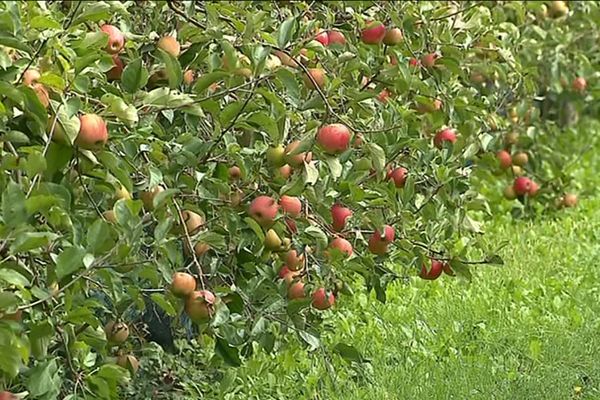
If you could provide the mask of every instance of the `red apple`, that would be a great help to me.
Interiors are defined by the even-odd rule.
[[[414,58],[410,58],[409,61],[409,66],[416,68],[420,66],[420,61],[418,59]]]
[[[95,114],[85,114],[80,117],[80,128],[79,133],[75,141],[75,144],[82,148],[92,150],[97,150],[103,147],[106,143],[108,139],[108,134],[107,125],[101,117]]]
[[[108,44],[106,48],[106,52],[110,54],[116,54],[120,52],[123,48],[125,43],[125,38],[121,31],[116,27],[112,25],[104,24],[100,29],[101,31],[109,35]]]
[[[402,188],[404,187],[407,176],[407,169],[403,167],[398,167],[388,172],[387,177],[389,179],[393,179],[394,183],[397,188]]]
[[[287,179],[291,176],[292,172],[292,169],[290,165],[286,164],[279,168],[279,173],[283,179]]]
[[[395,233],[394,228],[388,225],[385,225],[384,230],[383,236],[380,231],[377,229],[369,239],[368,243],[368,247],[371,253],[378,255],[383,255],[387,252],[389,243],[393,242],[395,237]]]
[[[456,275],[449,262],[444,262],[442,266],[443,272],[448,275],[451,276],[456,276]]]
[[[315,36],[315,40],[322,44],[324,46],[328,46],[329,44],[329,37],[327,32],[325,31],[321,31]]]
[[[39,71],[36,69],[28,69],[24,72],[23,77],[23,84],[27,86],[30,86],[36,83],[37,83],[41,76]]]
[[[427,280],[435,280],[440,276],[442,272],[444,267],[444,263],[440,261],[436,260],[431,260],[431,267],[429,270],[425,264],[423,264],[420,274],[420,278]]]
[[[346,41],[345,37],[342,32],[336,30],[328,31],[328,35],[329,45],[337,44],[341,45],[345,45]]]
[[[383,103],[387,103],[388,100],[391,94],[392,93],[385,88],[377,95],[378,102],[379,101]]]
[[[582,92],[586,90],[587,84],[586,79],[582,77],[578,77],[573,81],[572,85],[573,89],[578,92]]]
[[[403,36],[402,31],[398,28],[392,28],[387,31],[383,39],[383,43],[389,46],[393,46],[398,44],[402,42],[403,38]]]
[[[0,391],[0,400],[16,400],[19,398],[10,392],[6,391],[2,391],[1,393]]]
[[[112,57],[114,67],[107,72],[106,74],[107,78],[109,81],[120,80],[124,68],[124,64],[122,60],[117,54],[113,54]]]
[[[338,154],[343,152],[349,148],[351,134],[348,128],[342,124],[337,123],[335,124],[325,125],[320,128],[317,134],[317,142],[327,153],[334,154]]]
[[[196,288],[196,282],[195,278],[191,275],[187,273],[181,272],[177,272],[172,275],[171,291],[175,296],[180,297],[186,297],[190,295]]]
[[[286,266],[292,271],[296,271],[303,268],[305,258],[304,254],[298,254],[297,250],[293,249],[291,249],[286,253],[285,260]]]
[[[330,292],[328,295],[327,291],[323,288],[318,288],[312,295],[312,306],[319,310],[325,310],[331,308],[335,302],[335,298],[334,294]]]
[[[44,86],[40,83],[35,83],[31,85],[31,87],[34,91],[40,102],[44,107],[44,108],[48,108],[50,103],[50,100],[48,92]]]
[[[447,142],[455,143],[457,139],[457,136],[453,129],[447,128],[440,131],[435,135],[434,140],[434,145],[438,148],[442,148],[444,143]]]
[[[528,191],[529,196],[533,197],[536,195],[540,188],[539,184],[535,183],[537,182],[532,181],[530,186],[529,193]]]
[[[298,147],[302,143],[298,140],[294,140],[287,145],[285,149],[285,161],[292,167],[299,167],[303,166],[304,162],[310,162],[312,159],[312,154],[303,152],[301,153],[291,155],[290,153],[294,152]]]
[[[284,265],[279,271],[278,273],[278,277],[285,280],[289,284],[293,281],[295,277],[299,276],[302,273],[299,271],[294,271],[290,270],[288,266]]]
[[[291,218],[287,217],[285,217],[284,220],[284,222],[290,234],[295,235],[293,234],[297,234],[298,231],[296,222]]]
[[[215,297],[213,293],[207,290],[201,290],[199,291],[194,291],[186,300],[184,309],[190,319],[195,322],[204,322],[210,319],[214,313],[214,309]]]
[[[271,197],[262,195],[255,198],[251,203],[248,210],[249,215],[255,220],[263,227],[267,227],[273,224],[279,208],[279,206],[275,200]]]
[[[241,169],[237,166],[233,166],[228,169],[228,175],[230,179],[235,180],[239,179],[241,176]]]
[[[576,194],[570,193],[565,193],[562,200],[562,205],[566,207],[572,207],[576,206],[578,199]]]
[[[385,26],[381,22],[377,21],[373,21],[368,24],[361,32],[361,40],[366,44],[377,44],[381,43],[385,36],[386,32]]]
[[[185,71],[183,75],[183,81],[186,85],[190,85],[194,82],[195,78],[195,73],[193,70],[189,69]]]
[[[514,190],[517,195],[522,196],[528,194],[531,188],[532,181],[529,178],[525,177],[517,177],[514,181],[513,186]]]
[[[340,237],[335,237],[337,238],[333,239],[329,245],[330,250],[331,249],[336,249],[340,251],[346,255],[348,257],[350,257],[353,253],[353,248],[350,242],[345,239]]]
[[[305,292],[304,283],[301,281],[297,281],[292,283],[291,283],[288,288],[288,299],[292,300],[305,298]]]
[[[279,204],[283,212],[295,218],[298,217],[301,213],[302,208],[302,204],[299,198],[291,196],[283,195],[280,200]]]
[[[349,208],[345,207],[340,204],[336,203],[331,208],[332,223],[332,227],[335,231],[339,232],[343,230],[345,226],[346,220],[352,216],[352,212]]]
[[[172,36],[165,36],[161,38],[157,43],[157,47],[172,55],[173,57],[177,58],[180,53],[180,45],[177,40]]]
[[[437,58],[437,55],[434,53],[430,53],[423,56],[422,56],[421,60],[421,64],[426,68],[431,68],[435,66]]]
[[[312,79],[309,78],[307,74],[303,72],[302,78],[305,84],[309,89],[315,89],[315,83],[314,85],[313,80],[319,88],[323,88],[326,82],[326,78],[325,71],[321,68],[309,68],[308,73]]]
[[[500,166],[501,169],[505,169],[509,168],[512,164],[512,158],[509,152],[505,150],[499,150],[496,155],[499,162]]]

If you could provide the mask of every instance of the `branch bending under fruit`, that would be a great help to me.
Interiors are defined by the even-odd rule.
[[[202,289],[204,290],[206,289],[204,279],[204,274],[201,267],[194,250],[187,226],[186,222],[183,217],[182,210],[179,204],[175,198],[173,198],[173,204],[174,204],[178,214],[180,223],[182,226],[184,231],[184,235],[185,243],[188,247],[192,256],[193,262],[196,266],[200,281]]]

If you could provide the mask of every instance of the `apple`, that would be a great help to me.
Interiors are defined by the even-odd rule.
[[[403,36],[402,31],[398,28],[392,28],[387,31],[383,39],[383,43],[389,46],[393,46],[398,44],[402,42],[403,38]]]
[[[457,139],[457,136],[453,129],[447,128],[440,131],[435,135],[434,140],[434,145],[438,148],[442,148],[445,142],[455,143]]]
[[[386,28],[381,22],[377,21],[369,22],[366,27],[362,30],[361,35],[361,39],[363,43],[368,44],[380,44],[384,38],[386,33]]]
[[[279,168],[279,174],[282,178],[287,180],[291,175],[292,173],[292,169],[290,165],[286,164]]]
[[[294,218],[298,217],[301,213],[302,209],[302,204],[299,198],[291,196],[283,195],[280,200],[279,204],[281,208],[284,213],[289,215]]]
[[[292,271],[296,271],[303,268],[305,258],[304,254],[298,254],[297,250],[293,249],[291,249],[286,253],[285,260],[286,266]]]
[[[108,134],[107,125],[101,117],[95,114],[85,114],[79,117],[80,121],[80,129],[77,137],[75,141],[75,144],[82,148],[90,150],[99,150],[105,145],[108,139]]]
[[[368,244],[369,251],[374,254],[379,255],[384,255],[388,251],[388,246],[395,238],[395,232],[394,228],[388,225],[384,225],[383,236],[377,228],[369,239]]]
[[[19,398],[12,393],[7,391],[3,391],[1,392],[0,393],[0,400],[18,400]]]
[[[503,193],[504,197],[508,200],[514,200],[517,196],[517,195],[514,189],[513,185],[508,185],[504,188]]]
[[[49,93],[43,85],[39,83],[34,83],[31,87],[34,91],[40,102],[44,107],[44,108],[48,108],[50,103]]]
[[[184,308],[186,313],[191,320],[197,323],[207,321],[212,317],[214,310],[215,297],[213,293],[207,290],[202,290],[198,291],[194,291],[191,295],[187,297]]]
[[[128,370],[133,374],[134,374],[138,371],[139,367],[139,362],[136,357],[130,354],[124,355],[126,354],[122,354],[117,357],[116,364],[123,368],[127,369]]]
[[[233,166],[228,169],[228,175],[231,180],[236,180],[240,179],[241,175],[241,169],[237,166]]]
[[[197,233],[204,224],[204,218],[200,215],[192,211],[184,210],[181,214],[183,220],[187,229],[187,233],[190,235]]]
[[[120,52],[123,48],[125,43],[125,38],[121,31],[116,27],[112,25],[106,24],[101,26],[100,30],[108,35],[108,43],[106,48],[106,52],[110,54],[116,54]]]
[[[115,196],[117,200],[123,199],[124,200],[129,200],[132,198],[131,195],[127,189],[121,185],[120,185],[118,189],[115,192]]]
[[[519,176],[523,175],[524,172],[522,167],[515,165],[514,164],[511,168],[512,172],[514,176]]]
[[[523,152],[519,152],[512,156],[512,161],[514,165],[523,166],[528,163],[528,154]]]
[[[345,207],[338,203],[332,205],[331,209],[332,223],[332,227],[334,231],[340,232],[344,229],[346,222],[348,218],[352,217],[352,212],[349,208]]]
[[[281,249],[283,244],[281,239],[278,235],[276,231],[272,229],[269,229],[265,235],[264,244],[265,248],[268,250],[274,251],[279,250]]]
[[[283,65],[294,68],[298,67],[298,63],[291,57],[285,53],[279,50],[274,50],[273,53],[276,57],[278,57]]]
[[[456,276],[456,275],[450,264],[451,263],[445,262],[442,265],[442,269],[445,274],[451,276]]]
[[[540,185],[537,183],[533,181],[532,180],[530,188],[529,193],[528,193],[530,197],[534,197],[536,195],[540,188]]]
[[[328,294],[325,288],[318,288],[313,292],[312,297],[312,303],[311,303],[313,307],[319,310],[325,310],[331,308],[335,302],[335,297],[333,293]]]
[[[190,85],[194,82],[195,78],[195,73],[193,70],[189,69],[187,69],[183,74],[183,81],[186,85]]]
[[[581,77],[576,77],[572,84],[573,89],[578,92],[584,92],[587,86],[587,82],[585,78]]]
[[[120,344],[126,341],[129,335],[129,329],[126,323],[120,322],[110,321],[105,325],[104,329],[108,342],[114,344]]]
[[[377,96],[377,100],[381,102],[382,103],[387,103],[391,94],[391,92],[386,88],[384,88]]]
[[[24,72],[23,77],[23,84],[27,86],[30,86],[36,83],[37,83],[41,76],[39,71],[36,69],[28,69]]]
[[[567,15],[569,11],[569,9],[566,2],[564,1],[551,1],[549,7],[549,12],[552,17],[557,18]]]
[[[194,251],[197,257],[200,257],[207,253],[210,249],[210,245],[204,242],[203,242],[200,241],[196,243],[194,247]]]
[[[514,180],[513,187],[515,192],[518,196],[522,196],[528,194],[531,188],[531,183],[532,183],[530,179],[526,177],[518,177]]]
[[[109,81],[111,81],[120,80],[124,67],[124,63],[120,57],[116,54],[112,54],[112,59],[114,66],[113,68],[109,70],[106,74],[108,82]]]
[[[439,111],[442,107],[442,102],[441,100],[436,98],[431,103],[425,102],[417,102],[416,110],[421,113],[432,113],[436,111]]]
[[[577,205],[578,199],[576,194],[570,193],[565,193],[562,200],[562,205],[566,207],[573,207]]]
[[[340,237],[337,237],[333,239],[329,245],[330,250],[331,249],[337,249],[348,257],[352,256],[353,252],[353,248],[351,243],[345,239]]]
[[[431,267],[429,270],[425,264],[422,265],[421,271],[419,276],[423,279],[428,280],[435,280],[440,276],[442,272],[444,267],[444,263],[440,261],[431,259]]]
[[[420,61],[418,59],[414,58],[410,58],[409,61],[409,66],[411,67],[418,68],[420,65]]]
[[[295,277],[302,275],[300,271],[294,271],[290,269],[287,265],[283,265],[285,266],[282,266],[278,273],[278,277],[285,280],[288,284],[292,283]]]
[[[421,58],[421,64],[426,68],[432,68],[435,66],[437,58],[438,58],[436,54],[434,53],[430,53],[423,55]]]
[[[306,71],[308,71],[308,75],[304,72],[303,73],[302,78],[306,86],[310,89],[315,89],[315,84],[320,88],[324,87],[326,81],[326,77],[325,72],[322,68],[310,68]],[[308,76],[309,74],[312,80]]]
[[[267,227],[273,224],[279,208],[278,204],[273,198],[268,196],[263,195],[255,198],[251,203],[248,210],[249,215],[255,220],[263,227]]]
[[[154,199],[157,195],[165,190],[162,186],[155,186],[155,187],[148,191],[142,191],[139,196],[142,201],[144,208],[148,211],[150,211],[154,209],[154,204],[153,206]]]
[[[300,281],[296,281],[296,282],[291,283],[288,288],[288,299],[292,300],[305,298],[305,292],[304,283]]]
[[[336,123],[323,126],[318,130],[316,141],[328,154],[338,154],[343,152],[349,148],[351,135],[349,129],[343,124]]]
[[[398,167],[388,172],[387,177],[388,179],[392,179],[397,189],[398,188],[402,188],[405,186],[405,182],[407,177],[408,170],[406,168],[402,167]]]
[[[344,45],[346,44],[346,40],[344,35],[341,31],[333,30],[328,32],[328,35],[329,45],[333,45],[336,44],[340,45]]]
[[[312,153],[307,153],[289,154],[294,152],[301,143],[299,140],[294,140],[286,146],[285,151],[285,161],[292,167],[299,167],[303,166],[304,162],[310,162],[312,159]]]
[[[500,166],[501,169],[505,169],[509,168],[512,164],[512,158],[509,152],[505,150],[501,150],[497,152],[496,156],[499,162]]]
[[[266,158],[268,163],[276,167],[282,167],[285,163],[285,149],[282,144],[274,147],[269,147],[266,152]]]
[[[246,67],[241,67],[243,68],[237,68],[234,72],[235,75],[240,76],[246,78],[251,78],[253,74],[252,70],[251,69]]]
[[[315,40],[322,44],[324,46],[328,46],[329,44],[329,37],[327,32],[325,31],[321,31],[315,36]]]
[[[115,214],[114,210],[110,209],[112,210],[107,210],[102,213],[103,216],[106,221],[111,223],[116,224],[117,222],[116,214]]]
[[[181,272],[175,272],[172,277],[171,287],[171,291],[175,296],[183,298],[189,296],[196,288],[196,282],[195,278],[191,275],[187,273]]]
[[[157,43],[157,47],[172,55],[173,57],[177,58],[180,53],[180,45],[177,40],[172,36],[165,36],[161,38]]]

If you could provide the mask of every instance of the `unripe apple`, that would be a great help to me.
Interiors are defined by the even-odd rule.
[[[236,180],[240,179],[241,175],[241,169],[237,166],[233,166],[228,169],[228,175],[231,180]]]
[[[321,31],[315,36],[315,40],[322,44],[324,46],[328,46],[329,42],[329,37],[327,32],[325,31]]]
[[[39,83],[35,83],[31,85],[31,87],[34,91],[40,102],[44,107],[44,108],[48,108],[50,103],[49,93],[43,85]]]
[[[536,12],[536,16],[539,21],[543,21],[544,20],[548,17],[549,11],[548,13],[548,8],[546,4],[541,4],[539,8]]]
[[[291,196],[283,195],[280,200],[279,204],[283,213],[287,214],[294,218],[298,217],[301,213],[302,209],[302,204],[299,198]]]
[[[428,269],[424,263],[422,266],[421,271],[419,276],[423,279],[428,280],[434,280],[438,278],[441,274],[443,270],[444,263],[440,261],[436,260],[431,260],[431,268]]]
[[[266,152],[266,157],[268,163],[276,167],[282,167],[285,163],[285,150],[282,144],[274,147],[269,147]]]
[[[392,179],[397,189],[398,188],[402,188],[404,187],[408,172],[406,168],[402,167],[398,167],[388,172],[387,177],[388,179]]]
[[[393,46],[398,44],[402,42],[403,38],[403,36],[402,31],[398,28],[394,28],[387,30],[383,39],[383,43],[389,46]]]
[[[112,344],[120,344],[126,341],[129,335],[129,329],[126,323],[120,322],[110,321],[105,325],[104,329],[108,342]]]
[[[576,194],[570,193],[565,193],[562,200],[562,205],[566,207],[573,207],[577,205],[577,203],[578,199]]]
[[[410,58],[409,61],[409,66],[414,68],[418,68],[420,65],[420,61],[418,59],[414,58]]]
[[[509,152],[505,150],[499,150],[496,155],[499,162],[500,166],[501,169],[505,169],[509,168],[512,164],[512,158]]]
[[[239,68],[235,69],[234,74],[238,76],[241,76],[247,78],[251,78],[253,73],[251,69],[246,67],[241,67],[243,68]]]
[[[41,76],[39,71],[36,69],[28,69],[24,72],[23,77],[23,84],[27,86],[30,86],[36,83],[37,83]]]
[[[368,44],[380,44],[384,38],[386,33],[385,26],[381,22],[377,21],[373,21],[368,24],[361,32],[361,39],[363,43]]]
[[[540,188],[539,184],[535,183],[537,182],[532,181],[531,184],[530,188],[529,193],[528,193],[530,197],[534,197],[536,195]]]
[[[190,235],[197,233],[204,224],[204,218],[200,215],[192,211],[184,210],[181,214],[187,230],[187,233]]]
[[[84,149],[95,150],[101,149],[106,143],[108,139],[108,132],[106,124],[102,118],[95,114],[85,114],[80,117],[80,129],[77,137],[75,141],[75,144]]]
[[[282,241],[275,230],[271,229],[269,229],[265,235],[264,244],[265,248],[268,250],[274,251],[279,250],[282,248]]]
[[[112,210],[107,210],[102,213],[103,216],[106,221],[111,223],[116,224],[117,222],[116,214],[115,214],[114,210],[110,209]]]
[[[261,226],[266,227],[272,225],[278,212],[279,206],[276,201],[272,197],[262,195],[255,198],[251,203],[248,210],[249,215],[258,222]]]
[[[518,152],[520,153],[516,153],[512,158],[513,165],[514,164],[519,166],[523,166],[526,165],[528,162],[528,154],[523,152]]]
[[[523,175],[524,172],[522,167],[516,165],[512,165],[511,169],[514,176],[519,176]]]
[[[582,77],[576,77],[572,84],[573,89],[578,92],[582,92],[586,90],[587,84],[586,79]]]
[[[139,196],[146,210],[149,211],[153,210],[154,208],[153,202],[155,197],[160,193],[164,191],[164,188],[161,186],[157,186],[152,189],[153,190],[147,191],[142,191]]]
[[[316,309],[321,310],[325,310],[331,308],[335,302],[335,297],[333,293],[329,293],[323,288],[318,288],[312,295],[312,306]]]
[[[346,222],[348,218],[352,217],[352,212],[349,208],[345,207],[340,204],[336,203],[331,207],[332,225],[333,230],[340,232],[344,229]]]
[[[317,133],[317,142],[328,154],[338,154],[343,152],[349,148],[351,134],[348,128],[342,124],[336,123],[322,126]]]
[[[161,38],[157,43],[157,47],[172,55],[173,57],[177,58],[180,53],[180,45],[177,40],[172,36],[165,36]]]
[[[214,309],[215,297],[213,293],[207,290],[193,291],[192,294],[187,297],[184,309],[189,318],[196,323],[208,321],[214,313]]]
[[[567,15],[569,11],[569,9],[565,1],[551,1],[550,4],[549,12],[552,17],[557,18]]]
[[[422,56],[421,60],[421,64],[426,68],[432,68],[435,66],[437,58],[438,58],[436,54],[434,53],[430,53]]]
[[[286,266],[292,271],[296,271],[302,269],[304,264],[305,258],[304,254],[299,254],[295,249],[291,249],[286,253],[285,260]]]
[[[114,54],[113,56],[112,54],[112,59],[114,66],[113,68],[109,70],[106,74],[108,82],[109,81],[121,80],[120,79],[124,68],[124,63],[120,57],[116,54]]]
[[[329,45],[333,45],[336,44],[340,45],[344,45],[346,44],[346,40],[344,35],[341,31],[333,30],[328,32],[328,35]]]
[[[337,249],[348,257],[352,256],[353,252],[353,248],[350,242],[345,239],[340,237],[335,237],[337,238],[333,239],[329,245],[330,250],[331,249]]]
[[[300,153],[291,155],[290,153],[294,152],[298,147],[301,143],[298,139],[288,144],[285,149],[285,160],[290,166],[295,167],[299,167],[303,166],[304,162],[309,162],[307,153]],[[312,154],[311,157],[312,159]]]
[[[187,273],[181,272],[175,272],[172,277],[171,288],[171,292],[176,296],[182,298],[189,296],[196,288],[196,282],[195,278],[191,275]]]
[[[123,48],[125,43],[125,38],[121,31],[116,27],[112,25],[105,24],[99,29],[108,35],[108,43],[106,48],[106,52],[110,54],[116,54],[120,52]]]
[[[517,195],[514,189],[513,185],[508,185],[504,188],[503,193],[504,197],[508,200],[514,200],[517,196]]]
[[[296,281],[296,282],[291,283],[288,289],[288,299],[292,300],[305,298],[305,292],[304,283],[300,281]]]
[[[117,365],[130,371],[130,373],[134,374],[138,371],[139,367],[139,362],[136,357],[130,354],[123,354],[117,357],[116,363]]]
[[[434,145],[438,148],[442,148],[445,142],[455,143],[457,139],[457,136],[453,129],[447,128],[440,131],[435,135],[434,140]]]
[[[303,72],[302,78],[306,86],[310,89],[315,89],[315,83],[319,88],[323,88],[326,82],[326,78],[325,71],[321,68],[308,68],[308,75],[305,73]],[[312,81],[308,76],[312,77]],[[313,82],[314,79],[314,84]]]
[[[195,73],[193,70],[189,69],[188,69],[184,72],[183,77],[183,81],[186,85],[190,85],[194,82],[195,78]]]
[[[294,68],[298,67],[298,63],[291,57],[281,51],[277,50],[274,50],[273,53],[276,57],[278,57],[283,65]]]
[[[530,179],[526,177],[518,177],[514,180],[513,187],[515,192],[518,196],[522,196],[528,194],[531,188],[531,183],[532,183]]]

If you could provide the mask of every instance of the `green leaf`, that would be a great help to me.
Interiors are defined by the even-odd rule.
[[[131,126],[139,121],[137,110],[133,105],[127,105],[123,99],[119,97],[112,94],[105,94],[101,99],[102,102],[108,105],[108,111],[113,113],[117,117],[128,125]]]
[[[311,163],[305,163],[304,169],[303,172],[304,183],[307,185],[312,185],[316,183],[319,177],[319,170],[318,170],[314,161],[309,162]]]
[[[117,156],[112,153],[107,151],[103,151],[97,155],[98,160],[108,169],[129,192],[132,192],[133,184],[130,177],[129,173],[125,168],[122,161]]]
[[[365,360],[359,351],[353,346],[340,342],[334,346],[333,351],[340,355],[343,358],[349,361],[362,362]]]
[[[79,16],[75,20],[72,25],[77,25],[83,22],[93,22],[103,20],[109,20],[111,16],[110,11],[109,5],[102,1],[95,2],[84,2],[83,4],[87,6]]]
[[[63,78],[60,76],[53,73],[45,73],[40,77],[39,82],[47,86],[52,87],[60,91],[64,90],[66,84]]]
[[[385,151],[378,145],[374,143],[367,143],[366,148],[371,157],[374,166],[377,172],[380,172],[384,170],[386,162]]]
[[[232,346],[225,340],[217,336],[215,344],[215,353],[219,355],[225,362],[227,364],[234,367],[238,367],[241,366],[241,361],[238,353],[238,349]]]
[[[10,285],[13,285],[19,287],[24,287],[29,286],[29,280],[18,272],[14,270],[6,268],[0,268],[0,280],[4,281]]]
[[[248,226],[252,229],[258,238],[259,242],[263,242],[265,238],[264,233],[262,229],[258,223],[253,219],[249,217],[245,217],[244,220]]]
[[[68,247],[61,252],[58,256],[56,262],[56,275],[59,280],[77,271],[83,267],[83,259],[86,253],[85,249],[78,247]]]
[[[25,252],[42,247],[48,246],[49,243],[57,239],[58,235],[54,233],[50,232],[27,232],[23,233],[20,233],[18,237],[11,243],[10,250],[11,254],[16,254],[21,252]]]
[[[276,122],[267,112],[261,111],[251,115],[250,117],[246,119],[246,122],[253,124],[257,126],[259,130],[266,132],[274,143],[279,143],[281,140],[281,136]]]
[[[320,341],[318,337],[306,331],[301,330],[298,332],[300,337],[310,346],[312,352],[313,351],[320,347]]]
[[[68,143],[73,144],[79,133],[81,123],[77,115],[69,116],[65,107],[60,107],[57,113],[58,118],[56,124],[55,131],[62,132],[66,138]],[[51,118],[51,123],[55,122]]]
[[[25,195],[21,190],[19,185],[11,181],[7,186],[2,196],[2,215],[5,225],[9,227],[15,227],[25,222],[28,216],[25,205]]]
[[[174,89],[180,85],[182,81],[183,77],[183,73],[181,67],[178,60],[173,56],[169,53],[161,49],[158,49],[162,60],[165,64],[165,68],[169,83],[169,87]]]
[[[297,17],[290,17],[280,25],[277,34],[277,44],[279,48],[285,48],[289,42],[292,38],[296,29],[296,25]]]
[[[10,292],[3,291],[1,292],[0,293],[0,310],[7,309],[16,305],[19,303],[19,299],[14,293]]]
[[[224,78],[229,76],[229,73],[221,71],[215,71],[217,72],[212,72],[204,75],[199,78],[194,86],[194,92],[198,94],[202,93],[212,84],[223,79]]]
[[[219,118],[223,126],[227,126],[234,120],[235,120],[238,115],[242,111],[243,103],[239,101],[228,104],[221,112]]]
[[[0,45],[20,50],[25,52],[29,54],[33,54],[33,50],[26,44],[26,42],[16,37],[9,33],[4,31],[4,32],[0,30]]]
[[[126,92],[131,93],[135,93],[143,87],[145,86],[148,80],[148,71],[144,65],[141,58],[138,58],[127,64],[123,71],[121,78],[121,86]]]
[[[31,19],[29,23],[32,28],[37,29],[43,30],[48,29],[61,29],[62,27],[60,23],[49,17],[40,15]]]
[[[154,293],[151,295],[151,299],[164,311],[170,316],[175,316],[177,313],[174,307],[168,301],[164,295],[159,293]]]
[[[87,251],[91,253],[96,255],[101,254],[110,250],[114,246],[114,242],[110,236],[110,230],[108,225],[103,219],[97,219],[89,228],[87,232]]]

